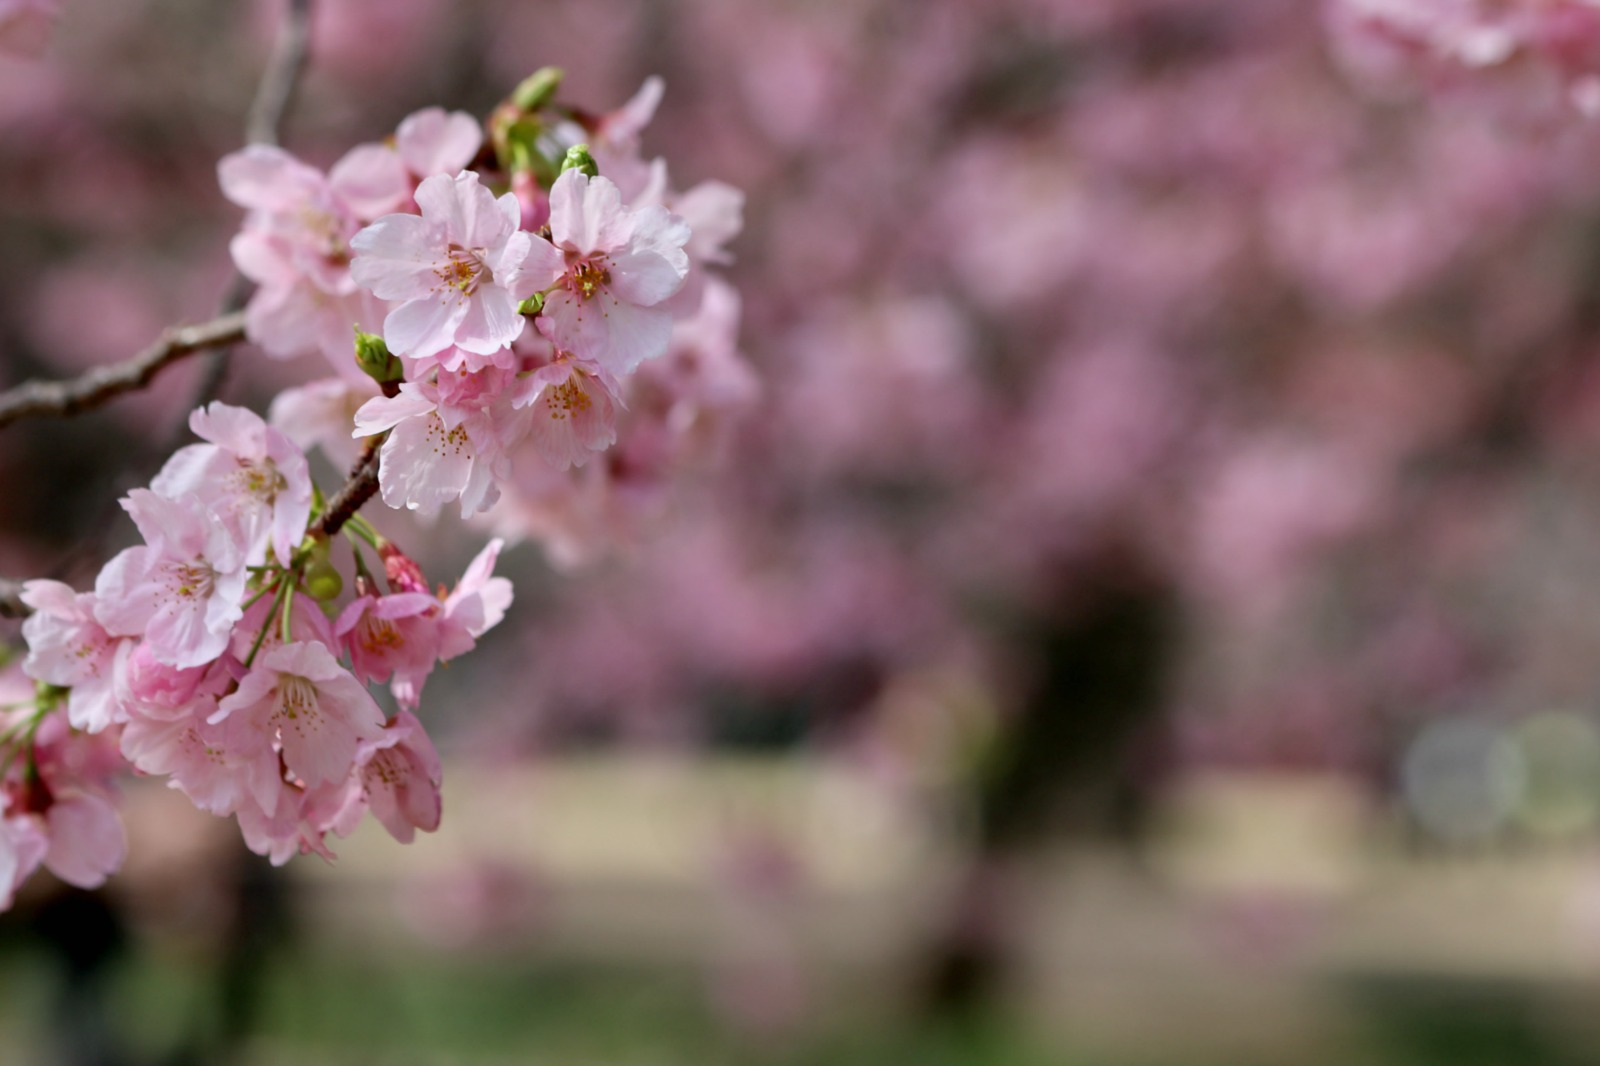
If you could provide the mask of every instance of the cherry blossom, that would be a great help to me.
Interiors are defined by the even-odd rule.
[[[191,413],[190,428],[210,444],[189,445],[176,452],[151,482],[153,491],[173,499],[191,493],[232,527],[245,548],[247,564],[262,563],[269,542],[280,564],[288,566],[290,554],[304,536],[311,509],[311,482],[305,456],[285,435],[249,410],[218,402]]]
[[[173,501],[146,489],[135,489],[123,503],[147,541],[146,546],[126,549],[111,560],[96,579],[95,618],[113,635],[143,636],[155,657],[177,667],[197,667],[217,657],[226,648],[232,628],[241,616],[246,573],[244,552],[227,525],[213,521],[204,503],[191,493]]]
[[[421,215],[390,213],[352,237],[351,277],[379,298],[399,303],[384,319],[384,337],[392,351],[402,356],[421,357],[435,354],[452,345],[487,355],[514,342],[526,324],[516,308],[537,288],[521,270],[533,237],[517,229],[521,210],[509,192],[497,200],[480,183],[477,173],[466,171],[452,177],[440,173],[423,181],[415,193]]]
[[[327,830],[346,837],[368,809],[397,841],[410,844],[417,829],[432,833],[440,823],[442,767],[437,751],[417,717],[404,709],[386,727],[381,737],[363,743],[357,757],[355,771],[342,791],[334,794],[325,805],[333,809],[319,819]]]
[[[504,540],[497,538],[490,541],[469,564],[457,586],[445,597],[439,655],[440,660],[448,660],[470,651],[475,645],[476,639],[501,622],[512,601],[513,593],[511,582],[503,577],[492,576]]]
[[[378,736],[383,726],[383,714],[362,685],[338,663],[326,646],[315,642],[292,642],[265,652],[232,695],[223,698],[208,721],[213,725],[238,715],[241,725],[280,745],[284,763],[303,783],[312,787],[344,778],[353,763],[359,742]]]
[[[559,470],[582,465],[595,453],[603,451],[616,441],[616,411],[620,403],[618,383],[600,366],[563,355],[534,371],[524,381],[514,401],[515,407],[533,409],[528,428],[532,441],[546,462]]]
[[[94,595],[76,592],[62,583],[41,579],[24,584],[22,599],[34,612],[23,624],[23,634],[29,649],[22,669],[32,678],[69,689],[68,712],[73,727],[97,733],[121,718],[115,688],[114,661],[126,642],[107,633],[94,616]]]
[[[304,452],[318,447],[336,465],[348,469],[355,461],[358,449],[350,430],[355,414],[364,403],[379,394],[378,385],[369,377],[361,374],[358,382],[337,378],[326,378],[283,390],[274,399],[269,410],[268,423],[280,430]]]
[[[510,375],[494,368],[474,374],[438,372],[432,381],[402,383],[396,396],[373,398],[357,412],[354,434],[360,438],[390,430],[381,450],[380,483],[385,503],[433,515],[446,503],[459,498],[464,516],[486,509],[499,497],[498,482],[507,476],[506,452],[526,431],[527,419],[515,411]]]
[[[334,630],[348,652],[353,672],[363,682],[383,682],[394,676],[402,678],[408,691],[418,693],[439,657],[438,617],[442,614],[440,600],[428,592],[399,592],[384,596],[367,595],[359,597],[346,606],[335,623]]]
[[[207,704],[201,704],[173,720],[135,715],[123,729],[120,748],[130,764],[143,773],[169,777],[169,787],[181,790],[198,808],[217,815],[228,815],[252,805],[274,809],[283,786],[278,755],[270,739],[258,731],[227,723],[213,724],[207,720],[217,710],[214,696]]]
[[[126,854],[112,777],[126,770],[161,778],[203,811],[233,818],[248,847],[278,864],[301,852],[332,857],[327,835],[346,836],[369,811],[401,843],[440,825],[441,760],[419,717],[422,692],[435,667],[464,655],[508,613],[513,586],[495,571],[504,540],[485,544],[452,589],[431,587],[419,564],[359,511],[375,489],[383,504],[431,515],[457,499],[465,516],[488,514],[506,485],[544,479],[553,494],[613,514],[629,477],[656,491],[667,463],[692,409],[708,408],[733,365],[738,299],[703,269],[725,263],[743,200],[731,187],[711,182],[680,196],[667,187],[665,163],[639,157],[639,135],[662,95],[656,78],[622,109],[597,118],[551,98],[561,76],[540,72],[483,127],[468,114],[431,107],[409,114],[389,141],[355,145],[326,172],[273,145],[256,144],[223,158],[217,172],[224,195],[246,212],[229,252],[255,288],[243,315],[247,337],[275,359],[319,349],[341,376],[281,389],[267,417],[215,400],[189,414],[197,441],[178,449],[149,482],[120,501],[144,541],[111,557],[86,593],[47,579],[24,583],[26,657],[0,675],[9,708],[0,719],[0,911],[40,865],[83,888],[102,884]],[[609,176],[561,167],[566,138],[590,136]],[[625,455],[605,464],[588,460],[616,444],[629,395],[645,399]],[[315,446],[350,473],[342,487],[315,484],[305,451]],[[0,0],[0,43],[18,10],[54,11],[55,4]],[[400,711],[388,721],[367,686],[386,683]],[[632,377],[637,365],[670,352],[649,377]],[[368,570],[370,547],[382,562],[381,579]]]
[[[420,180],[439,174],[455,174],[468,167],[476,156],[483,142],[482,128],[472,116],[462,111],[446,112],[443,108],[431,107],[414,112],[401,122],[396,132],[395,148],[408,172]]]
[[[13,811],[8,803],[4,813],[0,818],[0,910],[7,909],[13,904],[15,890],[31,876],[43,861],[50,848],[50,840],[41,819]]]
[[[217,172],[225,196],[249,211],[244,227],[229,245],[237,269],[261,286],[246,306],[248,335],[270,355],[285,358],[320,349],[335,368],[349,375],[350,324],[375,325],[379,306],[350,279],[348,244],[362,222],[355,204],[385,206],[403,202],[408,186],[404,168],[356,149],[326,175],[275,146],[253,145],[222,159]]]
[[[591,178],[576,168],[562,173],[551,188],[551,242],[537,241],[526,272],[540,279],[541,287],[556,286],[545,302],[539,328],[559,348],[620,376],[631,372],[640,362],[663,354],[670,338],[672,315],[658,306],[680,289],[690,265],[684,247],[691,235],[687,223],[658,205],[635,209],[624,208],[619,187],[604,176]]]

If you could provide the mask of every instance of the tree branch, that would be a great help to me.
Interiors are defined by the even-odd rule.
[[[21,599],[22,582],[15,581],[10,579],[0,578],[0,617],[11,618],[25,618],[31,613],[31,609]]]
[[[359,458],[345,484],[328,502],[320,519],[312,528],[312,535],[323,538],[334,536],[379,489],[380,447],[389,434],[385,432],[367,439]]]
[[[195,352],[209,351],[195,406],[202,406],[219,393],[231,346],[244,339],[244,305],[251,291],[250,281],[236,272],[220,307],[218,318],[202,325],[168,329],[156,343],[123,362],[97,367],[72,380],[30,381],[0,393],[0,427],[29,416],[69,416],[98,406],[119,395],[146,386],[162,368]],[[288,0],[283,25],[251,105],[245,128],[248,143],[279,144],[280,128],[296,94],[309,58],[313,0]],[[325,535],[332,535],[373,495],[377,486],[377,443],[373,443],[333,502],[340,504],[339,518],[331,509],[319,524]],[[26,618],[32,611],[20,600],[21,582],[0,577],[0,618]]]
[[[280,128],[300,85],[309,58],[312,0],[289,0],[283,22],[271,56],[259,82],[246,122],[246,141],[252,144],[279,144]],[[189,407],[203,407],[221,393],[231,356],[231,347],[219,347],[204,358],[200,384]],[[236,269],[233,278],[218,310],[219,315],[243,309],[255,286]]]
[[[283,26],[251,107],[247,127],[247,140],[252,143],[277,145],[279,137],[279,128],[298,88],[309,54],[312,0],[289,0]]]
[[[70,416],[98,406],[120,394],[144,387],[166,366],[195,352],[240,341],[244,336],[244,313],[236,312],[199,325],[167,329],[155,343],[127,360],[93,368],[76,378],[54,381],[31,380],[0,394],[0,428],[21,418],[36,416]]]
[[[344,485],[329,500],[321,518],[307,530],[312,536],[324,539],[334,536],[377,492],[379,487],[380,447],[389,434],[386,432],[367,439],[357,461]],[[0,618],[24,619],[33,612],[21,599],[22,582],[0,577]]]

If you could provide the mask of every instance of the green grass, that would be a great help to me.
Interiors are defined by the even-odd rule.
[[[1031,1048],[1003,1026],[977,1025],[921,1032],[890,1024],[823,1025],[799,1035],[762,1038],[732,1031],[712,1012],[700,974],[510,960],[421,956],[361,958],[298,951],[277,957],[268,965],[255,1005],[245,1062],[255,1066],[328,1064],[332,1066],[502,1066],[825,1066],[1063,1066],[1062,1056]],[[215,982],[190,959],[144,952],[124,957],[108,990],[109,1015],[118,1039],[137,1065],[166,1063],[196,1031],[215,1033]],[[37,1047],[46,1041],[54,976],[42,956],[14,949],[0,957],[0,1047]]]

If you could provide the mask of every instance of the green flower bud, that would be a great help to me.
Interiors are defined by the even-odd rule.
[[[361,370],[380,384],[403,380],[404,371],[399,359],[391,354],[381,336],[363,332],[357,327],[355,331],[355,361]]]
[[[536,71],[520,83],[511,95],[510,100],[520,110],[526,112],[537,111],[553,98],[564,76],[564,72],[560,67],[546,66]]]
[[[586,144],[580,144],[569,148],[559,170],[563,173],[569,170],[576,169],[591,177],[598,176],[598,168]]]
[[[525,315],[536,315],[541,312],[545,302],[544,293],[536,292],[519,304],[518,313]]]
[[[534,119],[519,119],[503,125],[497,133],[496,150],[503,167],[509,173],[532,173],[540,184],[547,186],[552,183],[556,175],[554,165],[539,148],[538,141],[543,131],[542,125]]]
[[[336,568],[327,559],[321,559],[314,562],[306,569],[304,580],[307,594],[319,602],[328,602],[338,597],[343,589],[342,577]]]
[[[343,589],[342,577],[331,562],[331,548],[327,540],[313,540],[305,551],[301,572],[307,594],[317,601],[326,602],[337,597]]]

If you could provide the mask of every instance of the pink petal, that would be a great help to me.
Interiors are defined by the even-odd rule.
[[[121,866],[126,854],[126,841],[120,817],[114,805],[102,797],[87,793],[69,792],[52,803],[45,815],[50,841],[43,861],[49,869],[64,881],[84,889],[96,888]]]
[[[398,355],[420,358],[435,354],[453,345],[460,324],[468,312],[469,302],[451,290],[439,297],[414,299],[390,311],[384,321],[384,337],[391,351]]]
[[[432,107],[414,113],[401,122],[396,134],[396,146],[400,156],[411,173],[424,178],[440,173],[454,173],[467,167],[476,156],[483,140],[482,128],[472,116],[460,111],[447,113],[442,108]]]

